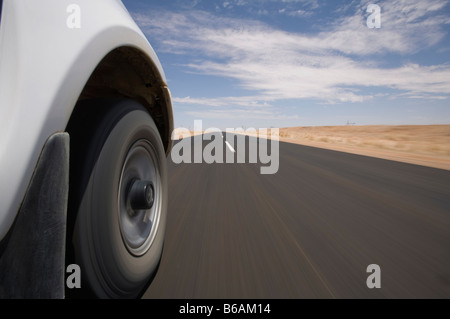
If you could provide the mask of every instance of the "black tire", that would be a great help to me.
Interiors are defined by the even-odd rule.
[[[87,288],[96,298],[138,298],[156,272],[162,253],[166,220],[167,196],[167,179],[165,151],[157,127],[144,107],[132,100],[101,100],[83,101],[77,109],[82,110],[72,119],[68,129],[71,133],[71,180],[70,185],[69,216],[72,221],[72,228],[67,231],[72,237],[73,251],[72,255],[76,264],[80,265],[82,276],[82,289]],[[131,185],[138,180],[151,181],[155,195],[153,205],[150,209],[140,208],[130,208]]]

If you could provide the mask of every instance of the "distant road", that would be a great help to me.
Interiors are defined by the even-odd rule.
[[[170,199],[165,247],[159,271],[143,298],[450,298],[450,171],[436,169],[280,142],[280,160],[278,173],[274,175],[260,175],[261,164],[173,164],[169,157]],[[378,264],[381,268],[381,289],[369,289],[365,282],[370,274],[365,271],[369,264]],[[247,138],[247,143],[256,143],[256,138]],[[228,147],[224,144],[224,152],[229,152]],[[191,139],[202,139],[198,136]]]

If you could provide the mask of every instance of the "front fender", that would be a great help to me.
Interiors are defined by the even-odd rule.
[[[48,136],[65,129],[81,91],[97,65],[107,53],[120,46],[127,46],[135,48],[146,54],[158,70],[163,86],[166,82],[164,72],[154,51],[121,2],[117,0],[107,1],[77,0],[80,21],[79,28],[67,23],[73,13],[67,8],[75,2],[71,0],[3,0],[2,16],[0,34],[0,211],[0,240],[5,236],[14,220],[34,170],[41,150]]]

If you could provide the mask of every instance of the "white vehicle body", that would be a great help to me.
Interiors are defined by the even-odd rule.
[[[73,109],[90,75],[106,54],[120,46],[132,47],[146,53],[159,71],[162,83],[166,82],[164,73],[157,57],[147,40],[130,16],[125,14],[126,10],[120,0],[80,0],[76,2],[81,10],[81,28],[68,28],[67,22],[71,13],[66,10],[73,1],[57,0],[5,0],[3,4],[0,34],[0,115],[0,240],[5,236],[12,224],[20,206],[40,153],[45,142],[52,133],[65,130]]]
[[[77,102],[84,97],[124,96],[141,102],[151,111],[160,132],[167,155],[170,149],[170,134],[173,128],[172,110],[170,97],[162,67],[153,49],[120,0],[2,0],[0,34],[0,240],[4,239],[13,225],[28,187],[45,142],[53,133],[65,131]],[[115,59],[122,61],[115,72],[101,72],[93,78],[92,76],[107,55],[116,50]]]

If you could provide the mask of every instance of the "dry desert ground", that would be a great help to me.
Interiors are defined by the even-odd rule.
[[[279,129],[279,135],[280,141],[295,143],[363,155],[410,163],[415,164],[450,170],[450,125],[404,125],[394,126],[384,125],[362,126],[348,126],[305,127],[283,128]]]

